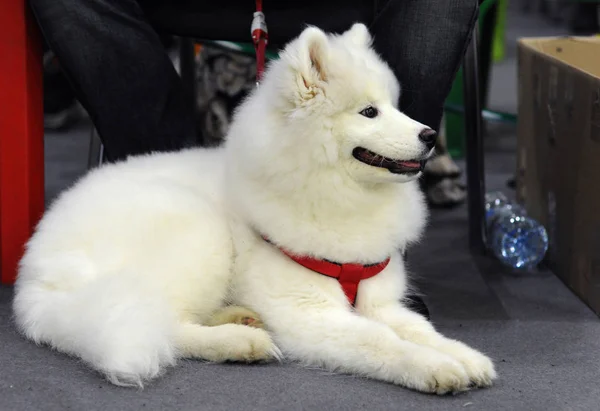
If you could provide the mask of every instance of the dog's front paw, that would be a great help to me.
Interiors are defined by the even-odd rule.
[[[435,393],[440,395],[465,391],[469,389],[470,381],[468,374],[462,364],[448,355],[427,347],[422,347],[411,356],[410,364],[407,370],[406,386],[419,391],[429,393]]]
[[[437,348],[444,353],[452,357],[463,365],[472,384],[477,387],[487,387],[492,385],[493,381],[498,377],[493,363],[487,356],[459,341],[447,340]]]

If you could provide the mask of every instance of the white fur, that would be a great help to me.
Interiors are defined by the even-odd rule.
[[[139,386],[155,377],[182,356],[214,361],[251,361],[277,359],[281,352],[289,359],[342,372],[358,374],[427,392],[447,393],[490,384],[495,377],[493,363],[482,354],[458,342],[443,338],[425,319],[400,305],[407,286],[400,250],[419,238],[426,219],[426,209],[414,175],[401,175],[357,161],[351,154],[357,145],[391,158],[406,160],[425,158],[430,154],[417,136],[426,127],[400,113],[396,106],[400,87],[388,66],[370,48],[371,39],[365,26],[358,24],[342,35],[328,35],[313,27],[306,28],[269,67],[262,84],[237,111],[224,148],[207,150],[195,149],[136,157],[95,170],[62,194],[45,215],[29,243],[20,265],[14,304],[16,323],[28,338],[80,358],[118,384]],[[264,235],[290,251],[341,262],[375,263],[391,256],[391,262],[382,273],[361,283],[355,310],[349,306],[338,281],[306,270],[259,236]],[[226,302],[240,304],[258,312],[269,331],[233,324],[211,327],[201,325]],[[380,114],[371,120],[358,113],[369,104],[378,108]]]

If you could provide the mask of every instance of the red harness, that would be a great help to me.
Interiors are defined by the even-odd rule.
[[[390,258],[377,264],[369,265],[365,265],[350,263],[343,264],[314,258],[306,256],[297,256],[280,247],[276,247],[282,252],[291,259],[306,268],[323,275],[334,278],[338,280],[350,304],[354,306],[360,281],[374,276],[381,272],[388,265]],[[267,238],[263,237],[264,240],[272,244]]]

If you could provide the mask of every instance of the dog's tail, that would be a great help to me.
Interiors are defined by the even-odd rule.
[[[135,276],[119,275],[100,276],[72,289],[56,289],[38,280],[19,279],[16,285],[13,306],[16,323],[20,331],[28,338],[39,344],[47,344],[59,351],[78,357],[106,376],[108,380],[117,385],[143,387],[144,383],[159,375],[168,366],[174,365],[177,357],[174,344],[176,320],[168,305],[161,298],[161,294],[147,288]]]

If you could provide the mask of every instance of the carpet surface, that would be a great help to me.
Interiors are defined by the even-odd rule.
[[[487,260],[477,264],[466,250],[464,211],[456,210],[434,216],[432,229],[422,245],[410,254],[411,268],[431,311],[432,319],[441,331],[483,350],[496,360],[500,379],[492,388],[443,397],[421,394],[380,382],[285,364],[257,365],[210,365],[195,361],[184,361],[143,390],[121,388],[110,385],[78,361],[25,340],[16,333],[10,318],[11,288],[0,288],[0,410],[198,410],[436,410],[456,409],[505,410],[594,410],[600,401],[600,364],[598,360],[600,349],[600,320],[551,273],[543,272],[521,276],[508,274]]]

